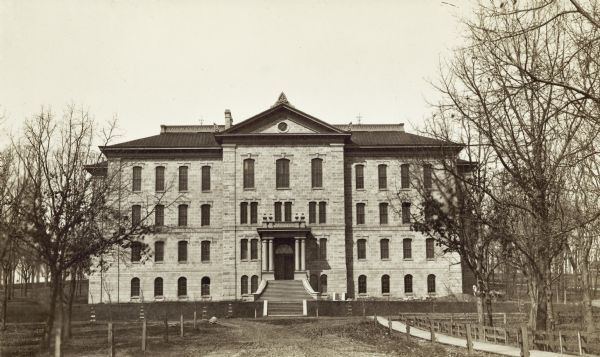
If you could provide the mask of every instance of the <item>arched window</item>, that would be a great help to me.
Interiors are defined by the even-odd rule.
[[[319,158],[315,158],[311,160],[311,179],[312,187],[315,188],[321,188],[322,186],[322,164],[323,160]]]
[[[131,245],[131,262],[139,262],[141,259],[142,244],[139,242],[132,242]]]
[[[178,244],[178,262],[187,262],[187,258],[188,242],[186,241],[179,241]]]
[[[258,202],[251,202],[250,205],[250,223],[252,224],[256,224],[258,219]]]
[[[201,205],[201,226],[209,226],[210,224],[210,210],[211,206],[208,204],[205,204]]]
[[[131,280],[131,297],[139,297],[140,295],[140,279],[136,277]]]
[[[252,159],[248,158],[243,161],[243,187],[246,188],[253,188],[255,187],[254,178],[254,167],[255,161]]]
[[[366,240],[364,239],[361,239],[357,240],[357,257],[359,260],[362,259],[366,259]]]
[[[379,164],[381,165],[378,165],[378,176],[379,190],[383,190],[387,189],[387,165],[383,164]]]
[[[133,205],[132,208],[132,214],[131,219],[132,227],[135,227],[140,225],[141,221],[141,206],[139,205]]]
[[[360,275],[358,278],[358,293],[361,294],[366,294],[367,292],[367,277],[364,275]]]
[[[435,241],[433,238],[427,238],[426,241],[426,259],[434,259],[435,257],[434,245]]]
[[[133,167],[132,180],[132,191],[141,191],[141,181],[142,167],[138,166],[134,166],[136,167]]]
[[[161,277],[157,277],[154,281],[154,296],[156,297],[163,296],[163,280]]]
[[[409,274],[404,276],[404,292],[407,293],[413,293],[413,279],[412,275]]]
[[[248,239],[241,239],[240,242],[240,259],[243,260],[247,260],[248,258]]]
[[[356,189],[364,189],[364,165],[356,165],[355,168],[355,181]]]
[[[187,279],[184,277],[180,277],[177,282],[177,293],[178,297],[186,297],[187,295]]]
[[[388,224],[388,203],[380,203],[379,206],[379,217],[380,223],[381,225]]]
[[[389,259],[389,239],[381,239],[380,242],[380,255],[381,259]]]
[[[186,166],[180,166],[179,169],[179,191],[187,191],[188,189],[188,167]]]
[[[312,288],[314,291],[318,291],[318,279],[317,275],[312,274],[310,277],[310,284]]]
[[[320,292],[323,293],[327,293],[327,275],[324,274],[320,276]]]
[[[187,226],[188,210],[188,205],[184,204],[182,204],[178,206],[178,226]]]
[[[241,289],[241,294],[244,295],[248,294],[248,277],[245,275],[244,274],[241,278],[241,283],[240,281]]]
[[[390,292],[390,279],[389,275],[386,274],[381,277],[381,288],[382,294],[389,294]]]
[[[210,296],[210,278],[208,277],[203,277],[201,281],[201,296],[205,297],[206,296]]]
[[[165,167],[161,166],[159,166],[155,168],[155,191],[164,191],[165,189]]]
[[[164,245],[165,245],[164,241],[156,241],[154,247],[154,254],[155,262],[163,262],[164,260]]]
[[[289,160],[284,158],[276,160],[276,188],[289,188],[289,174],[290,176],[289,167]]]
[[[210,248],[211,242],[207,240],[205,240],[201,242],[201,262],[209,262],[210,260]]]
[[[412,240],[408,238],[404,238],[406,239],[403,239],[403,259],[412,259]]]
[[[259,284],[259,280],[257,275],[253,275],[251,278],[251,290],[250,288],[251,293],[256,293]]]
[[[356,223],[357,225],[361,224],[365,224],[365,203],[357,203],[356,206]]]
[[[436,279],[435,275],[431,274],[427,276],[427,289],[428,293],[435,293],[436,291]]]

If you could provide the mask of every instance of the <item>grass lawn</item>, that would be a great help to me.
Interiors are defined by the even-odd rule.
[[[186,322],[186,334],[184,338],[178,337],[179,326],[171,326],[169,330],[169,342],[164,342],[164,325],[154,322],[149,325],[149,335],[146,356],[337,356],[402,356],[427,357],[466,356],[466,350],[415,339],[407,342],[403,334],[395,333],[390,338],[386,329],[360,318],[282,319],[223,319],[213,326],[203,321],[197,330],[193,330],[191,324]],[[107,356],[106,324],[98,324],[92,327],[88,325],[77,327],[72,340],[64,345],[65,356]],[[140,347],[141,323],[117,323],[115,335],[117,356],[143,356]]]

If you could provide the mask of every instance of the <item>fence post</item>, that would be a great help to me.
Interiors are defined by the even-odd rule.
[[[430,318],[429,320],[430,330],[430,334],[431,342],[435,342],[435,334],[433,322]]]
[[[164,341],[167,342],[169,341],[168,322],[168,314],[166,309],[165,308],[164,322],[165,330]]]
[[[450,319],[450,326],[449,333],[452,337],[454,335],[453,332],[454,328],[453,323],[453,314],[452,312]]]
[[[228,306],[228,317],[231,318],[233,317],[233,307],[231,303],[229,303]]]
[[[465,328],[466,340],[468,352],[469,355],[472,355],[473,351],[473,344],[471,332],[471,325],[466,323]]]
[[[109,356],[112,357],[115,355],[114,340],[114,326],[112,322],[109,322],[108,325],[108,332],[109,352]]]
[[[503,314],[503,324],[506,325],[507,323],[507,315],[505,311]]]
[[[184,320],[183,313],[181,313],[180,316],[180,337],[184,338]]]
[[[392,335],[393,330],[392,327],[392,322],[391,317],[388,317],[388,325],[390,338]]]
[[[147,322],[145,318],[142,322],[142,351],[145,352],[146,350],[146,344],[147,326]]]
[[[560,330],[558,333],[559,338],[559,342],[560,352],[562,355],[563,351],[563,343],[562,334]]]
[[[508,335],[506,325],[503,329],[504,333],[504,344],[507,345],[509,344],[508,339]]]
[[[410,320],[408,319],[406,319],[406,338],[408,342],[410,339],[411,334],[410,333],[410,328],[411,328],[410,324]]]
[[[528,357],[530,356],[529,347],[529,343],[527,325],[522,325],[521,328],[521,357]]]
[[[95,323],[96,321],[95,307],[92,305],[90,308],[90,323]]]
[[[583,355],[582,341],[581,334],[578,330],[577,335],[578,339],[578,343],[579,355]]]
[[[193,318],[193,329],[196,330],[197,330],[197,311],[194,311]],[[255,311],[256,313],[256,310]]]
[[[487,342],[486,335],[486,329],[484,325],[480,325],[479,328],[480,331],[482,331],[482,334],[481,334],[483,342]]]

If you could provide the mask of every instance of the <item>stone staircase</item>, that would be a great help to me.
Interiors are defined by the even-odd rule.
[[[303,300],[311,300],[312,298],[306,291],[301,280],[270,280],[268,283],[266,288],[261,295],[258,301],[268,301],[268,316],[303,316]]]

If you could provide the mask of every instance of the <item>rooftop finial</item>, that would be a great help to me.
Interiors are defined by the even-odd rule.
[[[284,92],[281,92],[281,93],[278,98],[278,99],[274,105],[275,106],[282,104],[285,104],[290,105],[290,104]]]

